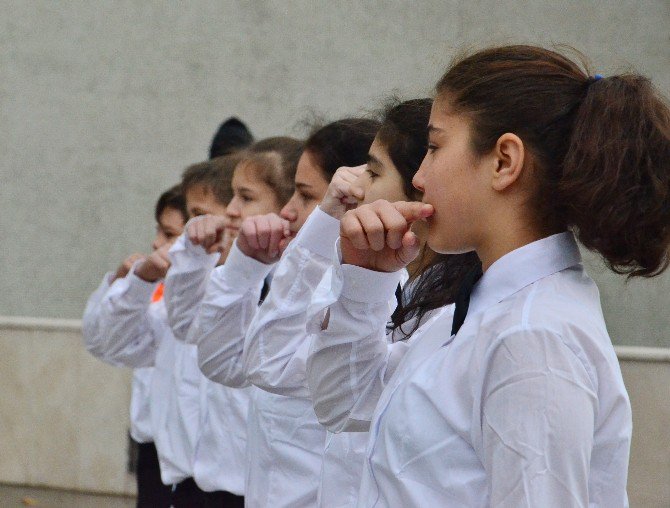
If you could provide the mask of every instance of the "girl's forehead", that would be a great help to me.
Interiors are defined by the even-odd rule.
[[[239,163],[234,172],[233,177],[233,181],[238,183],[243,182],[252,182],[260,179],[259,175],[261,171],[261,168],[251,161],[247,160]]]

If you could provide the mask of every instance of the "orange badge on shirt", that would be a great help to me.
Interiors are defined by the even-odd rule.
[[[159,302],[163,297],[164,287],[164,283],[160,283],[156,288],[152,296],[151,301],[153,303]]]

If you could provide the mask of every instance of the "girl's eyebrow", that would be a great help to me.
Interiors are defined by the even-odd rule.
[[[374,155],[370,154],[368,154],[367,159],[367,163],[370,163],[377,164],[381,165],[381,163]]]

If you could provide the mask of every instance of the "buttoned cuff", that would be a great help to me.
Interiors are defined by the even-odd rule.
[[[308,218],[293,242],[315,254],[325,258],[331,258],[333,246],[338,238],[340,230],[340,221],[321,210],[318,205]]]
[[[237,246],[237,241],[235,241],[232,246],[224,265],[215,269],[214,273],[219,277],[225,279],[226,283],[232,287],[251,288],[261,283],[269,274],[275,265],[263,263],[245,255]]]
[[[215,253],[209,254],[202,246],[193,244],[188,237],[185,231],[177,240],[167,253],[171,263],[170,272],[176,274],[194,272],[206,268],[213,269],[220,258],[220,253]]]

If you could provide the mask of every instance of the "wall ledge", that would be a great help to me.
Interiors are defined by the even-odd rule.
[[[15,316],[0,316],[0,329],[35,331],[77,332],[81,332],[82,327],[81,320],[75,319],[39,318],[35,317]]]
[[[618,358],[621,361],[663,362],[670,363],[670,348],[647,347],[633,346],[615,346],[615,350]]]
[[[81,320],[74,319],[43,318],[22,316],[0,316],[0,329],[34,331],[50,331],[73,332],[81,332],[82,327]],[[614,347],[619,360],[632,361],[657,362],[666,362],[670,363],[670,348],[631,346],[626,346],[618,345]]]

